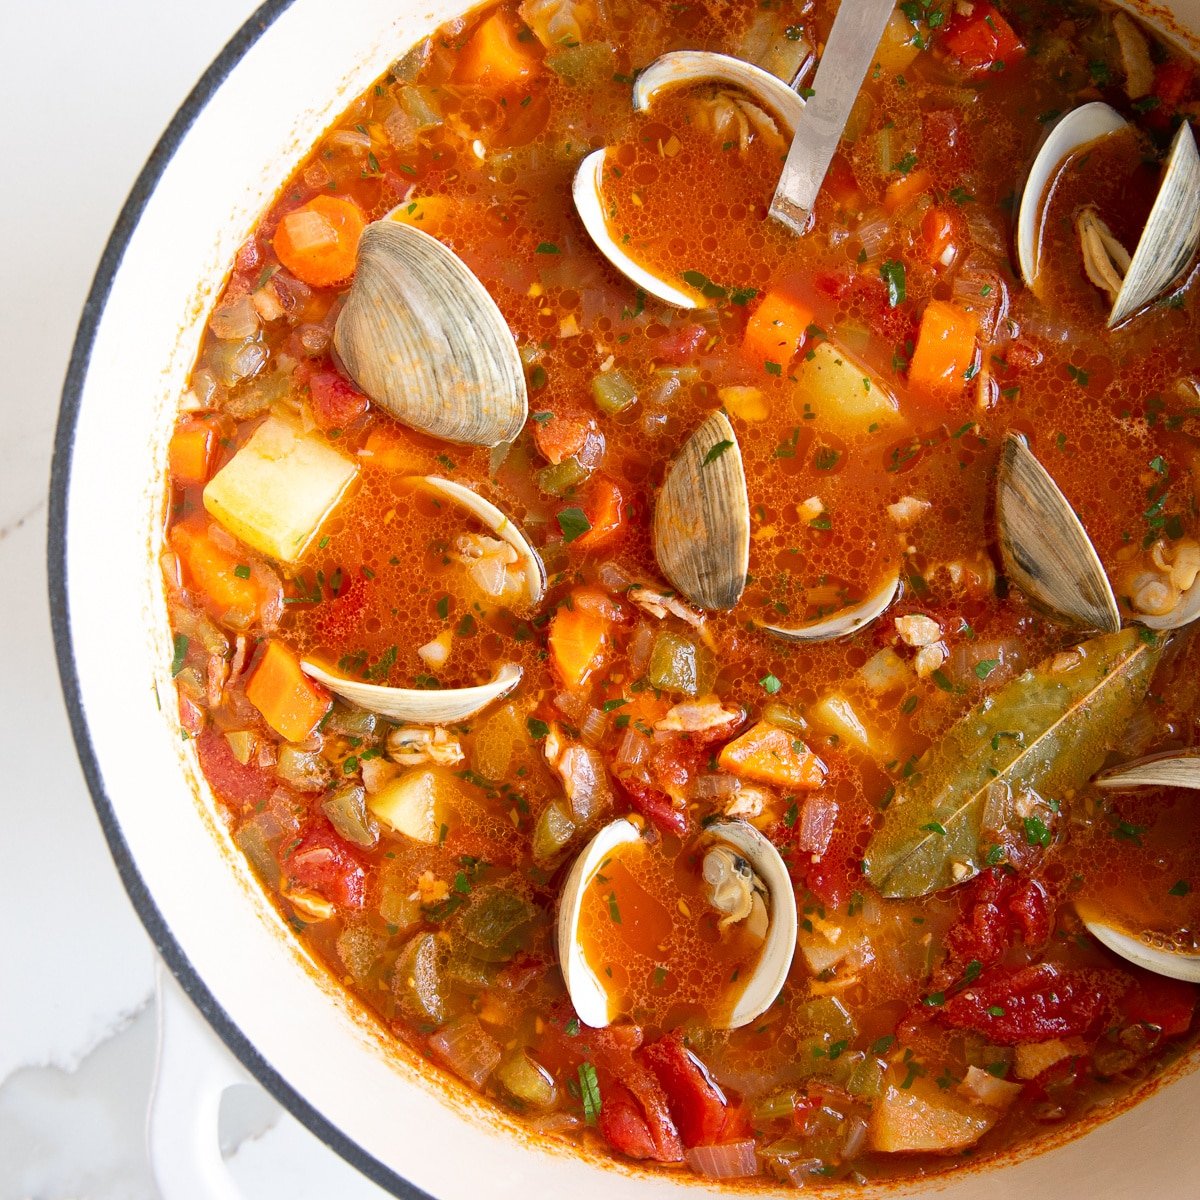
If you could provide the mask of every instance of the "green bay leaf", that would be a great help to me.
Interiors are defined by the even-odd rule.
[[[1065,802],[1090,780],[1146,695],[1161,654],[1132,628],[1094,638],[1076,647],[1079,661],[1069,669],[1053,670],[1053,659],[1023,674],[968,713],[926,752],[887,808],[883,826],[873,835],[864,863],[869,880],[886,897],[915,897],[959,883],[985,868],[988,844],[982,844],[981,823],[990,787],[999,786]]]

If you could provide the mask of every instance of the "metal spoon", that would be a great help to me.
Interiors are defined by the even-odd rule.
[[[894,0],[844,0],[838,10],[812,85],[812,93],[796,126],[791,146],[770,209],[770,215],[800,235],[807,231],[818,194],[866,74],[894,8]]]

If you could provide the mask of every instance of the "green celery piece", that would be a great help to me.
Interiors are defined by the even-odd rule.
[[[1140,630],[1132,628],[1100,636],[1079,645],[1083,660],[1070,670],[1054,672],[1046,662],[1026,672],[978,705],[927,751],[886,809],[883,827],[872,837],[864,863],[869,880],[885,897],[916,897],[960,883],[986,867],[981,825],[988,790],[994,783],[1065,802],[1092,777],[1146,695],[1162,650],[1142,639]]]

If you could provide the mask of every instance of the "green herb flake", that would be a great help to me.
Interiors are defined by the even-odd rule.
[[[578,507],[569,507],[557,512],[557,521],[563,536],[563,541],[569,544],[590,531],[592,527],[590,522],[583,510]]]
[[[709,450],[703,459],[702,466],[706,466],[720,458],[725,452],[734,446],[733,442],[729,440],[721,440],[713,445]]]
[[[585,1120],[588,1125],[596,1125],[601,1108],[601,1097],[595,1067],[589,1062],[583,1062],[578,1069],[578,1080]]]
[[[990,675],[999,665],[999,659],[984,659],[977,663],[974,668],[976,676],[981,680],[986,680]]]
[[[171,665],[171,673],[172,677],[178,676],[182,670],[185,662],[189,644],[189,638],[182,634],[175,634],[173,640],[174,654]]]
[[[1050,844],[1051,836],[1049,830],[1043,821],[1036,817],[1026,817],[1024,821],[1025,836],[1028,843],[1033,846],[1046,847]]]
[[[1190,894],[1192,890],[1191,884],[1187,880],[1180,879],[1170,888],[1168,894],[1175,897],[1184,897]]]
[[[898,260],[889,260],[880,265],[880,274],[887,286],[889,303],[890,307],[895,308],[906,300],[906,279],[904,263]]]
[[[759,683],[768,694],[773,695],[781,691],[782,683],[774,674],[768,674],[759,680]]]
[[[549,726],[547,723],[535,718],[531,717],[526,719],[527,729],[531,737],[536,740],[541,740],[548,736],[549,732]]]
[[[561,253],[560,249],[556,244],[548,242],[541,242],[536,248],[536,253],[540,254],[555,255]]]

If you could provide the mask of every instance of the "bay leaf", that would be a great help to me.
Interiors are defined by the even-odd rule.
[[[980,872],[990,845],[981,845],[982,819],[990,787],[1009,787],[1014,795],[1029,792],[1065,804],[1092,777],[1146,695],[1162,650],[1144,639],[1143,632],[1132,628],[1088,640],[1075,648],[1076,662],[1067,670],[1053,668],[1058,656],[1023,674],[976,706],[922,756],[910,777],[899,788],[869,846],[864,864],[869,881],[886,897],[913,897],[958,884]]]

